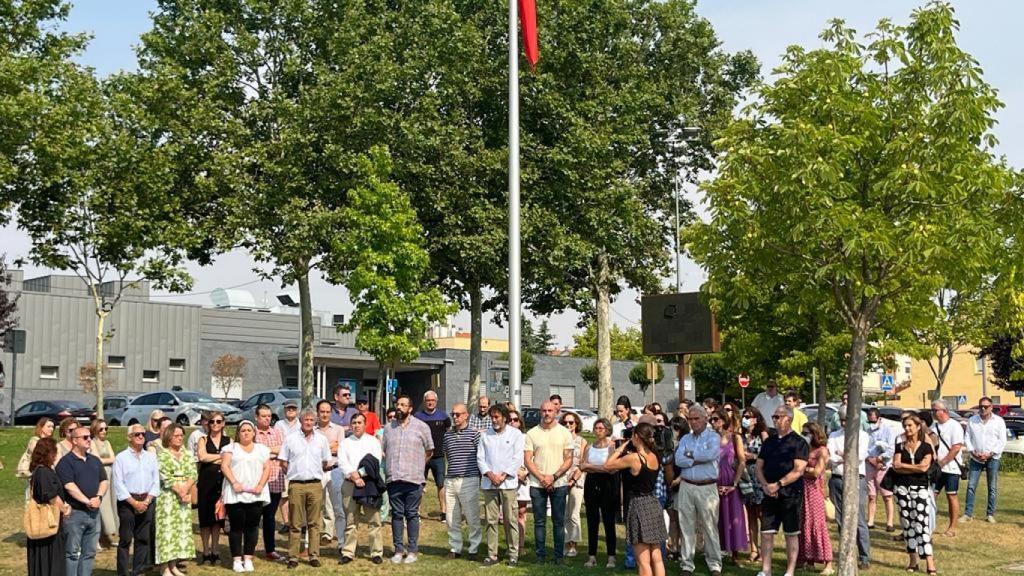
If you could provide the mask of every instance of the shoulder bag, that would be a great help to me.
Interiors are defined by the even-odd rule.
[[[47,538],[55,535],[59,528],[60,513],[56,504],[49,502],[42,504],[35,501],[30,485],[29,497],[27,501],[23,519],[24,529],[28,539],[35,540]]]
[[[956,458],[956,456],[960,456],[959,454],[954,457],[953,462],[956,463],[960,471],[960,475],[962,480],[968,480],[969,475],[969,471],[967,467],[960,463]],[[951,447],[944,439],[941,435],[939,428],[936,426],[935,430],[937,435],[942,443],[947,449],[947,451],[951,451]]]

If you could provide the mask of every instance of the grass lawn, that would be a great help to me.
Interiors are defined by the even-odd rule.
[[[1024,563],[1024,552],[1021,548],[1024,535],[1024,475],[1004,473],[1000,481],[1000,495],[996,526],[976,521],[960,527],[958,536],[953,539],[936,536],[935,543],[937,566],[940,574],[974,574],[1007,573],[1009,567]],[[436,494],[430,485],[423,501],[429,518],[422,523],[420,546],[422,554],[419,562],[413,566],[372,565],[365,558],[366,538],[363,534],[359,560],[344,567],[336,565],[335,543],[324,548],[324,570],[348,574],[413,574],[431,576],[451,576],[463,570],[470,571],[481,569],[478,564],[465,560],[448,561],[444,557],[448,549],[446,530],[438,520]],[[7,519],[0,524],[0,575],[25,574],[25,538],[21,533],[24,482],[14,477],[14,469],[30,434],[30,428],[0,429],[0,459],[6,467],[0,474],[0,518]],[[872,568],[869,574],[890,575],[903,574],[907,559],[899,543],[893,541],[883,530],[872,532]],[[495,567],[486,570],[502,574],[540,575],[553,573],[553,565],[532,565],[532,522],[527,519],[527,552],[522,554],[519,568]],[[607,573],[628,574],[634,571],[584,568],[586,543],[580,545],[584,555],[569,559],[557,572],[568,575],[603,574]],[[315,570],[304,564],[291,572],[282,565],[257,560],[256,571],[267,575],[310,574]],[[103,551],[97,557],[96,574],[114,576],[115,572],[115,552]],[[188,566],[189,576],[231,573],[229,563],[224,567]],[[751,565],[731,566],[727,564],[723,573],[754,576],[760,568]],[[112,428],[110,438],[117,450],[125,445],[124,428]],[[939,527],[944,529],[946,509],[944,495],[940,497]],[[783,574],[783,557],[777,544],[775,574]],[[392,554],[390,528],[385,527],[385,557]],[[226,537],[222,537],[221,558],[229,560]],[[667,575],[678,575],[678,564],[667,565]],[[698,555],[697,574],[707,574],[706,569]],[[979,494],[978,508],[984,511],[984,494]],[[624,540],[624,529],[619,526],[620,549]],[[879,510],[878,520],[884,524],[884,511]],[[961,486],[961,501],[967,487]],[[833,530],[833,546],[838,546]],[[817,571],[800,571],[809,575]],[[602,554],[599,566],[605,564]]]

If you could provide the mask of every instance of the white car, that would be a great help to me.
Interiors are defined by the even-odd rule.
[[[599,418],[598,414],[588,409],[574,408],[569,408],[563,407],[561,410],[562,413],[573,413],[581,420],[583,429],[582,431],[589,432],[593,432],[593,427]]]
[[[218,411],[224,414],[226,420],[231,420],[239,410],[232,406],[219,402],[203,392],[176,390],[172,390],[143,394],[137,397],[126,407],[121,419],[123,425],[141,424],[145,425],[148,421],[152,411],[159,409],[175,423],[185,426],[192,426],[197,424],[200,419],[202,411]]]

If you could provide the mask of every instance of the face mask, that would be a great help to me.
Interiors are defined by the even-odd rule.
[[[810,444],[812,439],[811,435],[807,434],[804,434],[803,437],[808,444]]]
[[[751,427],[753,424],[753,420],[749,418],[743,418],[741,421],[742,426],[745,428]]]

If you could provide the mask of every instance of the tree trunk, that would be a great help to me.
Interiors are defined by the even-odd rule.
[[[597,342],[598,394],[598,412],[599,416],[610,420],[613,416],[613,392],[611,372],[610,327],[609,321],[610,301],[609,278],[610,274],[607,254],[598,256],[598,276],[596,284],[596,320]]]
[[[299,352],[300,361],[299,386],[301,391],[303,408],[311,407],[313,395],[313,356],[314,328],[312,322],[312,309],[310,291],[308,265],[296,269],[304,271],[298,277],[300,304],[301,345]]]
[[[818,399],[817,400],[819,408],[817,415],[817,423],[821,426],[823,430],[826,429],[826,410],[823,409],[827,402],[827,383],[824,377],[825,372],[822,368],[823,363],[819,361],[819,365],[817,371],[817,383],[818,387],[817,392]]]
[[[842,524],[840,534],[840,549],[837,569],[839,576],[856,576],[858,572],[857,528],[859,517],[859,509],[862,504],[859,500],[859,439],[863,398],[863,379],[869,323],[861,317],[853,330],[853,335],[847,381],[848,402],[846,413],[844,455]]]
[[[104,399],[104,338],[105,320],[108,314],[102,310],[102,302],[97,306],[96,341],[95,339],[96,351],[94,384],[96,400],[96,408],[97,412],[96,417],[100,419],[104,419],[104,411],[103,407]]]
[[[935,399],[938,400],[942,399],[941,393],[944,383],[953,360],[956,349],[952,346],[939,346],[937,351],[936,358],[938,365],[938,369],[932,368],[936,380],[935,395]],[[931,359],[929,363],[931,366]]]
[[[479,283],[475,282],[470,287],[471,338],[470,347],[470,371],[466,402],[471,413],[476,412],[481,391],[482,347],[482,290]]]
[[[385,413],[386,405],[385,399],[387,392],[387,381],[386,364],[382,361],[378,361],[377,380],[377,396],[375,404],[375,409],[378,415],[382,415]]]

